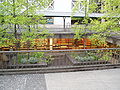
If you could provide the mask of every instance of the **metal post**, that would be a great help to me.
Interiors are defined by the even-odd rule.
[[[63,17],[63,20],[64,30],[65,32],[65,21],[66,17]]]

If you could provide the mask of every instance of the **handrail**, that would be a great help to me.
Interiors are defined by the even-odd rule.
[[[60,50],[31,50],[17,51],[0,51],[0,53],[15,53],[28,52],[65,52],[78,51],[85,51],[98,50],[120,50],[120,48],[99,48],[97,49],[74,49]]]

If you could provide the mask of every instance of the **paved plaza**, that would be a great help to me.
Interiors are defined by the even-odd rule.
[[[73,72],[60,73],[56,73],[40,74],[32,74],[14,75],[4,75],[0,76],[0,90],[120,90],[120,69],[108,69],[106,70],[85,71]]]

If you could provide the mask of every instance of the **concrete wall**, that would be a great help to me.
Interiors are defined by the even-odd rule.
[[[62,25],[63,27],[64,23],[63,17],[54,17],[54,25]],[[65,20],[65,24],[66,26],[71,25],[71,18],[70,17],[66,17]]]
[[[54,10],[52,11],[57,12],[71,12],[71,4],[72,0],[54,0]],[[63,25],[63,17],[54,17],[54,24],[57,25]],[[65,22],[67,26],[68,22],[71,26],[71,18],[69,17],[67,17]]]

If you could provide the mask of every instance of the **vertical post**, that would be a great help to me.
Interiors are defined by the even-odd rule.
[[[65,21],[66,17],[63,17],[63,22],[64,32],[65,30]]]
[[[85,29],[84,27],[85,31],[85,35],[83,41],[84,39],[84,46],[83,46],[85,50],[87,40],[86,42],[86,39],[87,35],[86,37],[86,31],[87,23],[85,22]],[[85,2],[85,21],[87,19],[87,8],[88,4],[87,6],[87,0]]]
[[[53,50],[53,40],[54,39],[50,38],[50,50]]]

